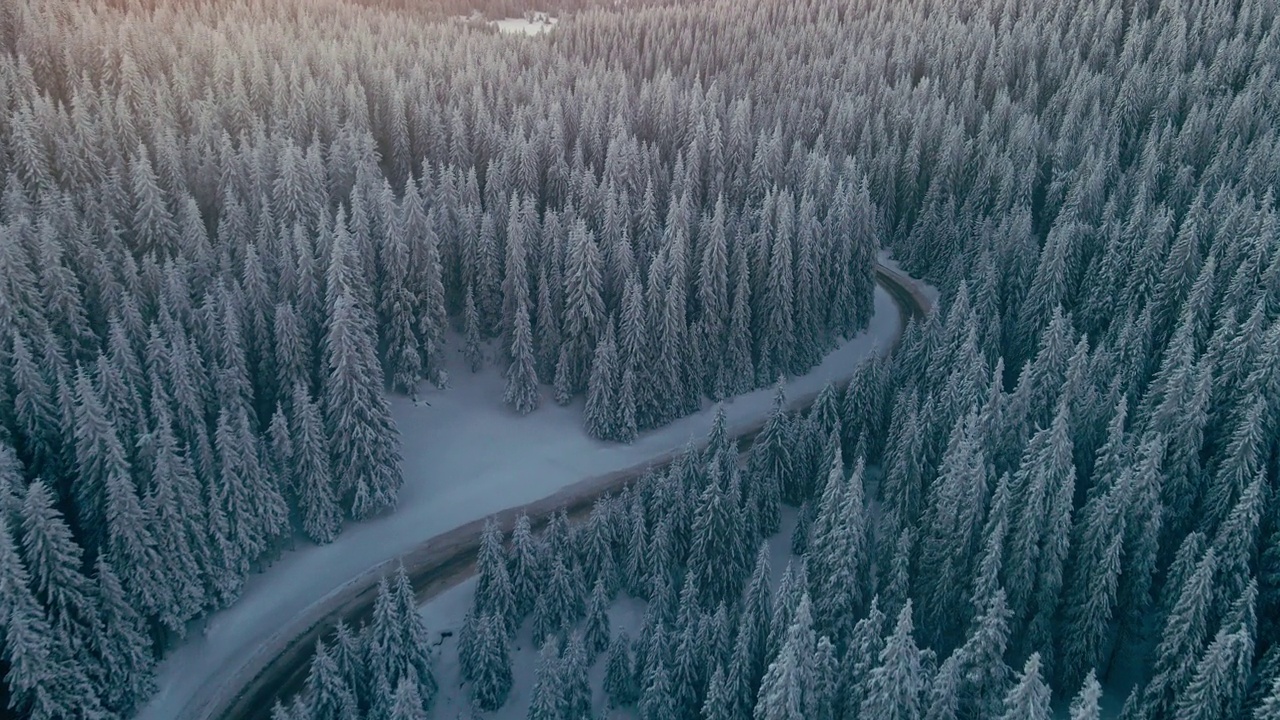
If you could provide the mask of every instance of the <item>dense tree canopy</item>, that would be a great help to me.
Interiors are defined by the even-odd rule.
[[[447,354],[462,349],[472,370],[490,353],[515,412],[585,397],[587,432],[621,442],[716,400],[805,371],[870,318],[873,259],[880,245],[942,292],[936,312],[909,327],[892,357],[867,362],[805,414],[779,406],[747,458],[693,456],[601,507],[612,541],[578,549],[583,534],[555,529],[545,547],[517,526],[510,555],[481,569],[491,583],[470,624],[475,701],[498,707],[511,687],[508,637],[526,615],[551,637],[539,669],[538,713],[581,712],[587,666],[608,661],[614,703],[638,703],[640,716],[799,717],[828,707],[906,717],[1041,717],[1055,695],[1087,718],[1098,694],[1127,696],[1125,718],[1269,717],[1275,705],[1280,567],[1275,506],[1280,460],[1280,106],[1280,26],[1267,0],[708,1],[614,7],[570,1],[555,31],[538,38],[500,37],[450,2],[219,2],[18,0],[0,5],[0,644],[8,708],[28,717],[125,716],[149,693],[155,656],[195,618],[235,600],[248,573],[267,564],[294,532],[331,542],[344,523],[393,509],[401,481],[397,430],[384,393],[449,384]],[[438,692],[405,580],[385,589],[372,627],[318,646],[302,711],[314,717],[420,717]],[[753,550],[779,527],[779,502],[809,505],[799,560],[775,599],[751,569]],[[626,647],[600,621],[602,603],[620,588],[649,601],[649,622]],[[1146,668],[1134,687],[1116,684],[1120,666]],[[482,9],[506,14],[530,9],[498,0]]]

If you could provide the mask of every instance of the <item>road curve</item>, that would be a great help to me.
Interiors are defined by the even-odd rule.
[[[420,604],[473,574],[481,530],[488,518],[472,521],[429,539],[398,559],[383,564],[362,576],[362,582],[350,585],[317,610],[309,625],[257,666],[256,672],[234,695],[226,691],[198,717],[222,720],[269,720],[274,699],[288,696],[303,689],[316,640],[329,634],[340,619],[353,626],[370,621],[379,578],[392,571],[396,562],[403,561]],[[572,519],[585,518],[598,498],[614,493],[649,470],[665,468],[683,453],[682,448],[625,469],[580,481],[538,501],[498,512],[496,518],[508,533],[521,512],[527,513],[536,529],[545,524],[549,517],[563,507]],[[902,330],[911,318],[922,319],[931,309],[931,303],[915,280],[878,262],[875,267],[876,282],[889,293],[900,312]],[[744,451],[763,427],[763,420],[735,437],[739,448]],[[791,409],[807,407],[816,398],[816,392],[790,399]],[[901,328],[891,347],[896,348],[901,336]]]

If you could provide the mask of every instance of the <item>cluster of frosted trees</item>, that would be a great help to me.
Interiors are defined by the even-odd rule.
[[[124,715],[148,693],[154,653],[200,615],[234,600],[244,579],[300,531],[317,541],[394,504],[401,471],[384,389],[447,383],[446,351],[505,373],[507,403],[529,412],[548,386],[559,403],[584,398],[588,431],[621,441],[715,399],[809,368],[824,350],[866,323],[876,241],[943,290],[942,310],[908,332],[895,358],[865,367],[818,415],[825,432],[797,440],[794,420],[776,416],[740,477],[738,504],[759,516],[730,544],[752,548],[774,519],[774,500],[806,505],[791,587],[778,656],[761,655],[736,703],[771,698],[767,719],[803,710],[823,636],[842,663],[853,633],[824,625],[824,526],[867,526],[847,623],[867,620],[875,596],[885,624],[863,629],[900,661],[865,688],[921,687],[892,700],[911,718],[956,686],[960,719],[1003,714],[1010,668],[1024,668],[1016,698],[1074,694],[1090,673],[1109,683],[1115,667],[1146,669],[1136,688],[1118,687],[1129,719],[1274,717],[1280,658],[1280,539],[1275,510],[1280,419],[1280,110],[1275,90],[1280,48],[1276,5],[1265,0],[722,2],[581,13],[541,39],[506,39],[345,2],[96,3],[25,0],[0,4],[0,580],[0,649],[7,706],[25,716]],[[822,515],[837,434],[845,479],[861,464],[880,473],[874,514],[852,500],[837,524]],[[662,664],[640,659],[639,702],[656,666],[675,684],[680,595],[658,603]],[[548,680],[581,663],[571,631],[546,656]],[[743,622],[736,592],[698,587],[725,602],[726,625]],[[497,656],[494,630],[472,621],[478,656]],[[686,554],[672,553],[671,588],[684,588]],[[731,479],[740,470],[725,460],[700,474]],[[503,679],[478,670],[494,705]]]
[[[370,624],[354,631],[340,622],[329,642],[318,640],[307,679],[306,693],[287,707],[278,702],[272,717],[342,720],[364,717],[385,718],[389,720],[422,720],[433,701],[437,690],[427,629],[417,611],[416,598],[404,569],[400,567],[392,580],[384,578],[380,581]]]
[[[583,667],[604,661],[608,697],[645,718],[861,716],[911,718],[1048,718],[1051,698],[1061,699],[1075,718],[1095,717],[1103,686],[1126,720],[1273,719],[1280,711],[1280,529],[1276,505],[1280,425],[1280,133],[1273,78],[1280,63],[1280,31],[1273,3],[1113,2],[1037,3],[858,3],[692,7],[584,17],[557,30],[554,46],[660,82],[698,81],[709,71],[723,93],[771,82],[791,88],[793,105],[775,110],[788,128],[821,127],[863,164],[887,241],[906,265],[943,288],[942,309],[908,330],[896,355],[859,366],[849,384],[800,417],[777,412],[745,461],[716,459],[716,448],[603,504],[581,528],[551,529],[535,551],[518,527],[505,556],[492,547],[462,644],[470,691],[479,708],[501,705],[510,682],[505,647],[512,627],[530,621],[544,638],[530,716],[583,715]],[[774,593],[752,580],[750,557],[771,528],[758,500],[768,497],[803,507],[793,547],[803,554]],[[599,609],[617,591],[648,599],[642,638],[622,638],[601,622]],[[643,47],[618,40],[667,23],[715,41],[694,43],[658,32]]]
[[[1098,718],[1103,686],[1117,666],[1142,668],[1139,683],[1108,688],[1126,697],[1124,718],[1272,718],[1280,702],[1280,654],[1273,641],[1280,574],[1280,534],[1265,516],[1267,469],[1243,467],[1264,440],[1255,401],[1237,414],[1212,471],[1186,475],[1165,435],[1205,422],[1205,413],[1158,419],[1172,387],[1132,410],[1114,371],[1095,375],[1087,341],[1070,343],[1065,315],[1056,312],[1014,388],[1002,390],[976,338],[979,322],[963,286],[948,310],[912,327],[894,357],[866,361],[843,389],[828,385],[805,413],[788,413],[780,392],[765,428],[741,457],[718,418],[705,445],[615,497],[602,499],[580,525],[556,514],[539,538],[520,517],[507,544],[495,523],[486,527],[479,556],[477,588],[457,645],[473,706],[483,712],[503,706],[512,685],[510,643],[523,625],[541,642],[528,718],[594,717],[588,669],[602,663],[610,707],[633,707],[640,718],[773,719],[803,717],[1050,718],[1054,692],[1069,696],[1072,719]],[[777,530],[780,502],[802,507],[791,543],[796,556],[778,588],[771,593],[765,539]],[[606,610],[621,592],[647,602],[639,637],[612,630]],[[1280,345],[1270,331],[1247,370],[1249,391],[1274,398],[1255,384],[1276,373]],[[972,399],[940,437],[931,418],[945,416],[949,397]],[[1022,442],[1012,438],[1033,414],[1046,418]],[[1195,502],[1164,498],[1198,482]],[[301,699],[281,719],[311,717]],[[1096,412],[1092,436],[1071,425]],[[869,456],[884,469],[866,470]]]
[[[414,392],[421,380],[447,386],[446,352],[460,352],[473,371],[492,362],[508,381],[504,399],[520,413],[532,411],[546,390],[561,404],[585,397],[587,431],[620,442],[718,399],[811,367],[826,350],[867,323],[878,213],[859,168],[838,151],[780,127],[771,113],[694,83],[640,83],[553,50],[452,27],[406,22],[396,13],[343,3],[69,3],[28,0],[0,7],[0,539],[3,597],[5,705],[30,717],[66,717],[72,708],[123,716],[148,695],[155,656],[194,620],[237,599],[245,578],[299,537],[331,542],[345,523],[393,509],[401,479],[397,432],[384,391]]]

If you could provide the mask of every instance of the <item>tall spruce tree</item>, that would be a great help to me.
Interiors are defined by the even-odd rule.
[[[605,322],[603,301],[600,294],[602,280],[600,254],[595,239],[584,222],[580,221],[569,232],[565,264],[565,306],[562,330],[564,341],[561,363],[564,367],[565,382],[570,394],[576,394],[586,389],[591,363],[591,355]]]
[[[861,705],[861,715],[867,717],[889,718],[895,720],[907,720],[923,717],[923,694],[929,683],[921,664],[921,654],[912,636],[912,606],[909,600],[899,614],[893,633],[887,640],[880,653],[879,664],[868,676],[866,694]]]
[[[604,684],[603,689],[609,699],[609,706],[615,708],[629,706],[639,699],[632,656],[630,639],[625,631],[619,631],[610,643],[605,666]]]
[[[617,351],[614,325],[611,320],[607,325],[602,339],[596,345],[589,376],[584,414],[584,421],[587,434],[598,439],[611,440],[618,439],[621,434],[617,418],[619,407],[620,364]]]
[[[1000,716],[1001,720],[1049,720],[1052,716],[1050,705],[1050,690],[1042,678],[1040,658],[1039,654],[1033,653],[1028,659],[1018,680],[1005,699],[1004,712]]]
[[[518,301],[513,325],[511,347],[512,361],[506,373],[506,386],[503,399],[506,404],[510,405],[521,415],[527,414],[538,407],[539,399],[538,381],[527,306]]]
[[[512,685],[512,668],[506,639],[507,633],[502,619],[493,615],[485,615],[479,620],[475,642],[476,654],[471,683],[471,694],[476,706],[485,711],[495,711],[505,703]]]
[[[335,498],[336,490],[332,474],[330,454],[327,450],[321,413],[310,397],[304,383],[300,382],[293,387],[292,414],[292,435],[294,442],[294,461],[289,468],[304,532],[316,542],[325,543],[333,541],[341,527],[341,513]]]

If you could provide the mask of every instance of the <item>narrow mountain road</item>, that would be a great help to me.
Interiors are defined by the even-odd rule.
[[[349,586],[317,611],[306,628],[282,645],[235,694],[227,687],[218,692],[223,703],[212,702],[199,717],[223,720],[269,720],[275,698],[289,696],[303,689],[316,639],[328,636],[339,619],[354,627],[371,620],[378,578],[395,570],[395,562],[403,561],[420,604],[473,575],[479,539],[487,518],[467,523],[425,541],[397,560],[383,564],[376,572],[364,574],[365,582]],[[519,513],[527,513],[537,530],[560,508],[565,508],[571,520],[585,518],[598,498],[616,492],[651,469],[662,469],[677,459],[683,450],[651,458],[631,467],[581,481],[540,500],[497,513],[496,518],[508,533]],[[877,262],[876,282],[890,294],[900,313],[901,326],[892,346],[897,344],[910,318],[922,318],[930,311],[931,303],[917,281]],[[763,427],[763,420],[735,437],[739,448],[744,451]],[[806,408],[817,395],[813,393],[791,399],[791,409]]]

